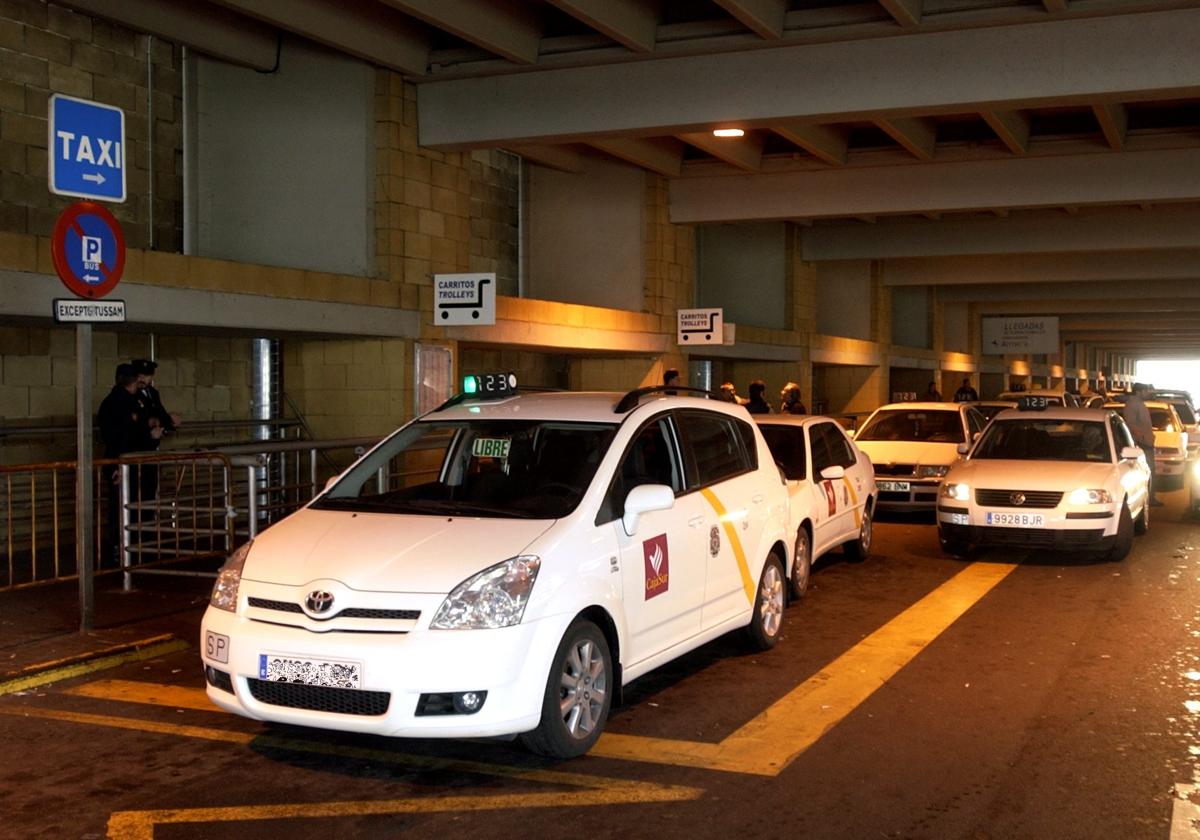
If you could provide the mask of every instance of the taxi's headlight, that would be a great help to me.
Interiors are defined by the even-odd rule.
[[[941,494],[944,498],[965,502],[970,500],[970,488],[968,484],[964,483],[947,483],[942,485]]]
[[[540,558],[532,556],[518,556],[488,568],[465,580],[453,589],[440,606],[430,626],[434,629],[492,629],[510,626],[520,623],[540,567]]]
[[[1068,502],[1075,505],[1098,504],[1108,504],[1113,501],[1112,496],[1106,489],[1098,489],[1080,488],[1071,492],[1068,498]]]
[[[921,478],[928,477],[943,477],[948,473],[949,465],[928,465],[926,466],[919,466],[917,470],[917,477]]]
[[[248,542],[237,549],[227,560],[220,569],[210,597],[210,605],[216,608],[232,612],[236,611],[237,599],[242,571],[252,543]]]

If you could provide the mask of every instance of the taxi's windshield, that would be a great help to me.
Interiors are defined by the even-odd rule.
[[[859,441],[896,441],[954,443],[965,442],[962,420],[958,411],[944,410],[915,410],[893,409],[876,413],[862,430],[854,438]]]
[[[1190,406],[1185,402],[1172,402],[1173,407],[1175,408],[1181,422],[1186,425],[1196,424],[1196,415]]]
[[[990,459],[1019,460],[1105,462],[1111,463],[1113,459],[1104,422],[1039,418],[1021,418],[1008,420],[993,420],[970,455],[972,460]]]
[[[311,507],[324,509],[448,516],[547,519],[564,517],[577,506],[615,434],[617,425],[542,421],[480,420],[453,422],[418,422],[402,430],[359,462]]]
[[[1171,432],[1181,431],[1176,426],[1170,410],[1166,409],[1151,407],[1149,411],[1153,428],[1158,431]]]

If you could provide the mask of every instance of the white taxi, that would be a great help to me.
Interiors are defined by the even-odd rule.
[[[759,415],[755,419],[777,463],[787,479],[790,500],[791,526],[795,534],[791,582],[792,596],[802,597],[807,590],[813,561],[840,545],[849,559],[859,561],[867,557],[871,549],[873,512],[876,494],[872,463],[835,420],[823,416]]]
[[[1109,560],[1122,560],[1131,549],[1134,533],[1143,534],[1149,527],[1148,466],[1119,414],[1079,408],[1046,408],[1036,397],[1021,400],[1021,408],[997,414],[963,461],[951,468],[941,488],[937,511],[940,544],[947,553],[962,556],[976,546],[998,545],[1031,548],[1104,552]]]
[[[314,501],[238,550],[221,569],[200,634],[209,698],[225,710],[265,721],[402,737],[468,737],[519,734],[532,750],[560,758],[583,754],[596,742],[622,685],[731,629],[743,629],[753,645],[766,650],[779,639],[790,563],[787,490],[762,436],[742,407],[651,388],[621,393],[516,393],[515,379],[499,374],[467,378],[468,392],[397,430],[338,477]]]
[[[967,403],[915,402],[884,405],[876,410],[854,436],[855,442],[869,457],[874,466],[879,508],[904,511],[932,510],[936,504],[939,484],[959,455],[957,446],[971,442],[988,424],[981,413]]]

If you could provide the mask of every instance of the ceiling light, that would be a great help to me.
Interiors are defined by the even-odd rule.
[[[717,137],[740,137],[744,136],[744,131],[739,128],[723,128],[721,129],[717,129],[713,131],[713,135]]]

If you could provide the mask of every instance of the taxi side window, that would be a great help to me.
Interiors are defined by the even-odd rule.
[[[751,470],[750,460],[742,441],[742,435],[736,427],[739,421],[721,414],[695,411],[680,412],[679,422],[688,469],[689,489],[705,487]]]
[[[825,469],[836,464],[835,454],[830,445],[825,429],[829,424],[822,423],[811,426],[809,430],[814,481],[820,481],[821,472]]]
[[[625,499],[631,490],[643,484],[661,484],[671,487],[678,495],[683,486],[680,468],[674,454],[675,449],[672,428],[668,418],[662,417],[649,423],[640,429],[629,445],[614,475],[612,482],[596,518],[597,526],[623,516]]]
[[[845,435],[834,423],[824,423],[820,426],[828,444],[833,464],[849,469],[857,462],[857,456]]]
[[[977,434],[983,431],[984,427],[986,426],[986,422],[982,416],[974,410],[969,410],[966,412],[967,416],[969,430],[972,438]]]
[[[749,423],[742,421],[734,421],[737,429],[742,439],[743,446],[749,462],[750,469],[757,469],[758,465],[758,449],[753,426]]]
[[[1129,430],[1123,419],[1116,415],[1110,417],[1114,442],[1118,451],[1125,447],[1136,446]]]

